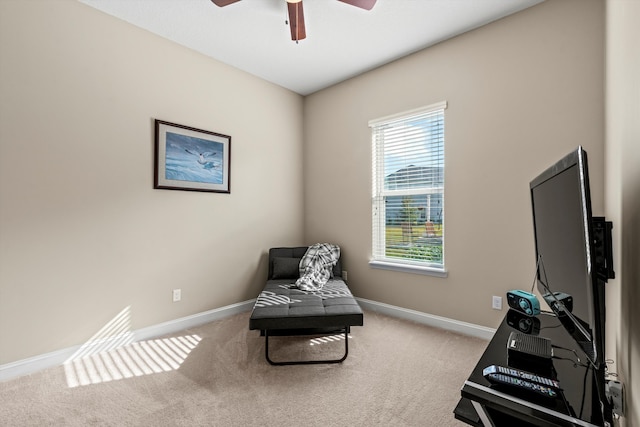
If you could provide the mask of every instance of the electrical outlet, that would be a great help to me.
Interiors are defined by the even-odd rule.
[[[173,292],[173,302],[179,302],[181,299],[181,289],[174,289]]]
[[[492,303],[492,308],[498,310],[502,310],[502,297],[498,296],[493,296]]]
[[[346,270],[342,270],[342,277],[345,282],[349,281],[348,280],[348,274]]]

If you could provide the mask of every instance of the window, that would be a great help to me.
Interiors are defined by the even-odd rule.
[[[444,111],[448,105],[444,102],[403,113],[370,121],[369,125],[372,129],[373,151],[372,169],[373,173],[372,215],[373,221],[373,247],[371,265],[375,267],[414,271],[437,275],[444,275],[444,245]]]

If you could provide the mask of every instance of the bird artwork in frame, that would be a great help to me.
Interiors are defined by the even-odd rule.
[[[231,136],[155,119],[155,154],[154,189],[162,189],[230,193],[230,158]]]

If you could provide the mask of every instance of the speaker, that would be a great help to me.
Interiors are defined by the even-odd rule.
[[[572,312],[573,308],[573,298],[571,295],[561,292],[554,292],[555,299],[556,299],[562,303],[568,312]],[[557,301],[556,303],[554,299],[552,303],[552,304],[557,305]]]
[[[525,314],[529,316],[535,316],[540,314],[540,305],[538,299],[534,294],[520,290],[513,290],[508,292],[507,293],[507,302],[510,308],[517,311]]]

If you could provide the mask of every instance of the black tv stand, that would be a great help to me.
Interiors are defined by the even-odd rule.
[[[509,325],[506,315],[480,360],[461,389],[461,398],[454,412],[456,418],[470,425],[479,426],[565,426],[605,427],[611,425],[611,409],[604,396],[604,367],[596,369],[588,363],[586,356],[569,335],[555,316],[551,314],[542,314],[537,317],[540,323],[539,336],[549,339],[554,347],[554,355],[550,365],[544,366],[531,365],[523,367],[522,360],[517,368],[555,379],[559,382],[561,389],[558,397],[554,399],[538,397],[525,390],[497,386],[488,381],[483,375],[483,369],[491,365],[510,366],[506,343],[512,331],[519,331]]]

